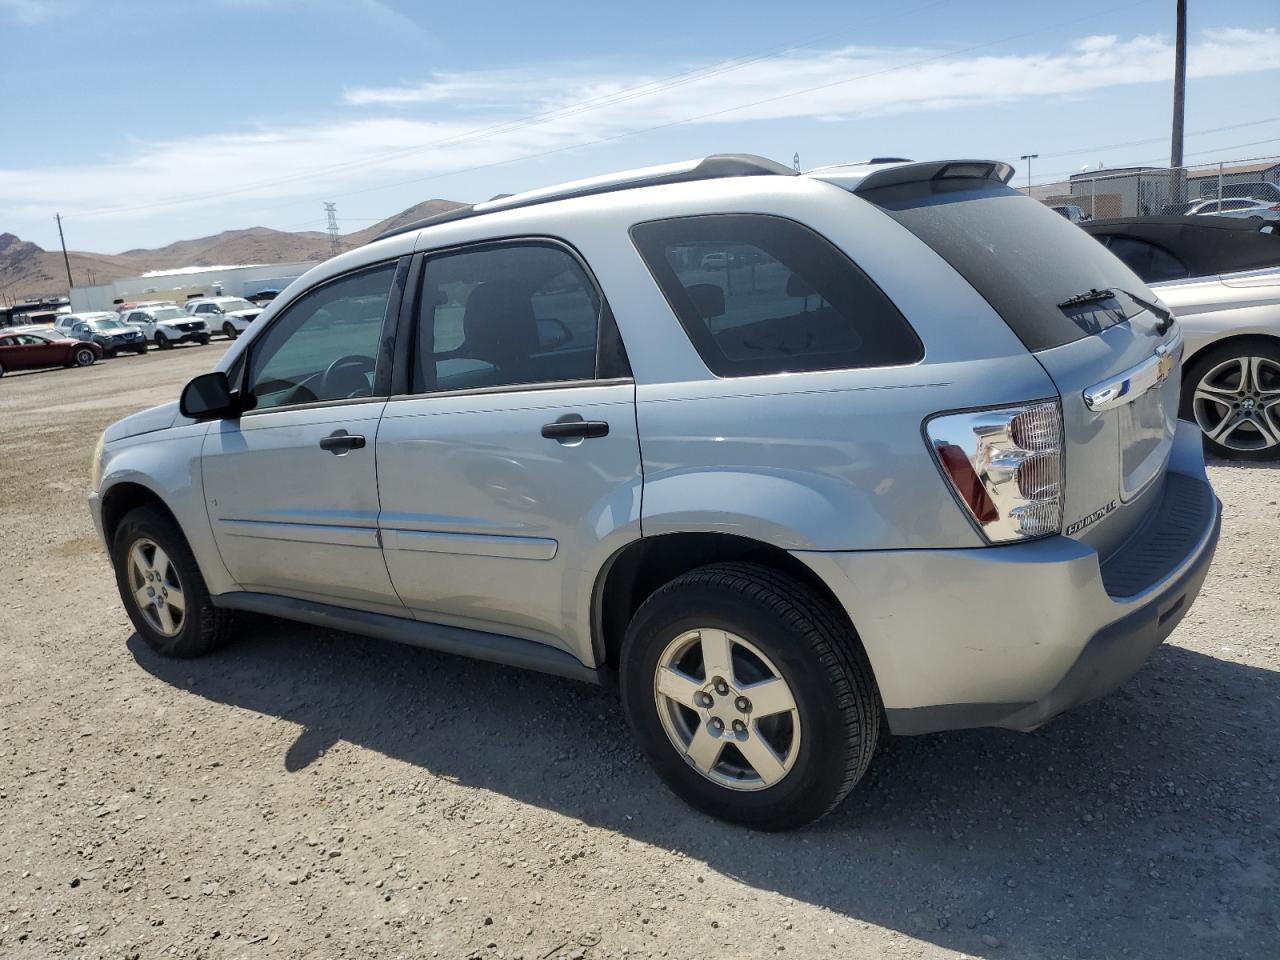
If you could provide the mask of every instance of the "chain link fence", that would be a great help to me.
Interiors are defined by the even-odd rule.
[[[1253,204],[1280,205],[1280,155],[1177,167],[1140,166],[1081,172],[1061,181],[1033,186],[1030,195],[1052,206],[1075,205],[1090,219],[1225,212]]]

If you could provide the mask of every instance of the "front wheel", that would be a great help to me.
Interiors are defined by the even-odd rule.
[[[1280,341],[1256,339],[1226,344],[1199,357],[1185,372],[1180,416],[1197,423],[1203,433],[1206,449],[1223,458],[1258,461],[1280,459]]]
[[[169,340],[165,335],[157,332],[155,336],[155,344],[158,349],[168,349],[172,346]]]
[[[236,339],[237,335],[237,331],[233,324],[229,321],[225,321],[222,327],[222,331],[225,337],[230,340]]]
[[[866,772],[879,738],[881,706],[870,665],[854,632],[840,612],[804,584],[766,567],[741,562],[701,567],[670,582],[647,599],[629,625],[620,663],[623,708],[645,754],[668,786],[688,803],[711,815],[759,829],[789,829],[812,822],[834,809]]]
[[[97,360],[93,350],[83,347],[75,350],[73,354],[73,362],[78,366],[85,367],[91,365]]]
[[[112,540],[112,556],[119,592],[131,620],[139,635],[153,650],[165,656],[187,658],[206,654],[225,644],[230,639],[232,614],[213,606],[205,583],[185,538],[174,522],[160,510],[148,505],[131,510],[121,521]]]
[[[202,346],[210,344],[210,338],[208,335],[204,335],[197,338],[197,343]]]

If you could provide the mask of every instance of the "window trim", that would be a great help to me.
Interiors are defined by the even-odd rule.
[[[259,410],[252,406],[242,413],[241,418],[302,409],[310,409],[370,402],[381,402],[387,399],[386,389],[390,380],[390,370],[383,371],[384,366],[389,368],[392,357],[388,357],[388,348],[394,349],[394,334],[396,319],[404,297],[404,280],[408,271],[410,256],[404,255],[361,265],[352,269],[325,279],[299,292],[260,329],[254,335],[232,364],[232,389],[244,392],[250,404],[256,404],[247,382],[252,368],[254,355],[261,342],[282,318],[288,315],[304,297],[333,284],[367,272],[391,265],[395,266],[376,348],[373,391],[370,397],[312,401],[270,407]]]
[[[415,255],[397,323],[398,339],[407,345],[397,353],[389,400],[421,399],[608,385],[634,382],[624,340],[602,286],[581,253],[569,242],[551,235],[531,234],[464,242],[419,252]],[[433,258],[513,246],[549,246],[565,252],[579,267],[596,292],[600,305],[597,320],[594,377],[589,379],[548,381],[446,390],[412,391],[413,374],[417,359],[418,320],[427,265]],[[626,376],[601,378],[601,349],[606,329],[619,346],[628,371]]]
[[[870,274],[854,261],[841,246],[813,227],[792,217],[772,213],[719,211],[719,212],[660,217],[634,223],[628,229],[628,236],[635,251],[708,374],[717,380],[736,380],[764,376],[816,374],[911,367],[923,363],[926,357],[925,344],[904,312]],[[635,234],[636,228],[654,224],[725,217],[750,217],[780,221],[797,227],[813,235],[833,249],[841,258],[879,294],[898,316],[917,349],[912,359],[879,364],[845,365],[807,370],[762,372],[754,371],[722,374],[713,369],[703,349],[701,333],[690,330],[682,310],[673,303],[666,288]],[[682,291],[686,288],[672,270],[676,284]],[[711,336],[709,326],[706,335]]]

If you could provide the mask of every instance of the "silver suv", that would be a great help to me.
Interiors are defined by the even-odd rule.
[[[1220,508],[1205,475],[1198,430],[1177,420],[1181,339],[1175,320],[1135,275],[1077,226],[1009,187],[1010,166],[983,161],[856,163],[802,174],[757,157],[720,156],[497,199],[408,226],[320,265],[291,285],[180,400],[111,425],[95,460],[91,505],[137,633],[162,655],[200,656],[230,639],[237,611],[253,611],[620,687],[622,705],[643,749],[668,785],[698,809],[759,828],[792,828],[830,812],[866,771],[880,736],[985,726],[1031,730],[1063,710],[1109,692],[1139,668],[1194,603],[1217,543]]]

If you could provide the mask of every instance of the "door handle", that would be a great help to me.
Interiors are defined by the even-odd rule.
[[[340,429],[321,439],[319,443],[320,448],[339,456],[344,455],[351,450],[364,448],[366,444],[365,436],[350,434],[345,430]]]
[[[609,424],[604,421],[586,421],[578,414],[570,414],[542,426],[541,435],[545,438],[561,441],[599,438],[609,435]]]

